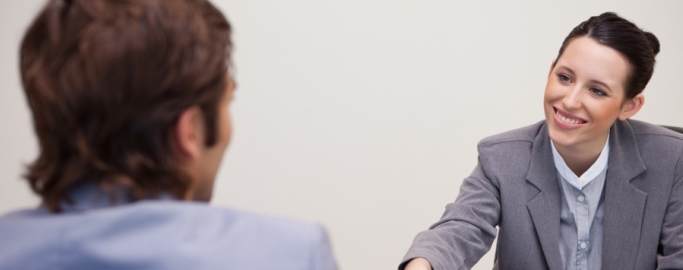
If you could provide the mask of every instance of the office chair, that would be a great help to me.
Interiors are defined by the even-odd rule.
[[[682,127],[678,127],[662,125],[662,127],[664,127],[671,130],[676,132],[681,133],[683,134],[683,129]]]

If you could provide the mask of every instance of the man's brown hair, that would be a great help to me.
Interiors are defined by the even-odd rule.
[[[50,211],[60,211],[60,204],[70,201],[68,194],[70,188],[81,183],[90,182],[111,193],[125,189],[132,200],[155,196],[163,191],[182,198],[188,187],[190,179],[176,167],[174,144],[170,133],[182,111],[192,106],[201,108],[207,130],[206,140],[208,147],[216,142],[218,103],[225,92],[231,48],[230,25],[220,11],[205,0],[50,0],[29,28],[21,44],[20,53],[21,78],[33,117],[40,148],[39,156],[29,167],[25,177]]]

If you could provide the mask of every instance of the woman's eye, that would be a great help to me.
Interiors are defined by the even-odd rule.
[[[603,91],[597,88],[589,88],[589,92],[590,91],[595,94],[599,96],[606,96],[606,93]]]
[[[570,83],[571,83],[571,79],[567,76],[562,74],[559,74],[558,77],[561,82]]]

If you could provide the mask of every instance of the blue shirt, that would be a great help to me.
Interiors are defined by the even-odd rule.
[[[565,270],[596,270],[601,269],[602,257],[603,221],[604,214],[603,205],[604,197],[602,196],[604,188],[609,154],[609,145],[606,141],[599,157],[590,168],[579,177],[572,172],[551,142],[552,150],[562,197],[560,221],[560,252]]]
[[[210,206],[203,203],[179,201],[169,197],[132,203],[111,201],[89,188],[76,193],[74,205],[66,208],[63,213],[51,213],[42,208],[13,212],[0,218],[0,269],[224,269],[235,269],[332,270],[337,269],[325,231],[318,225]]]

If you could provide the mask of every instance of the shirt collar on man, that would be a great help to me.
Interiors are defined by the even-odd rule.
[[[551,145],[554,162],[556,169],[563,179],[573,186],[580,190],[591,181],[597,177],[602,171],[606,169],[608,163],[609,149],[609,133],[604,146],[598,158],[588,170],[579,177],[568,167],[563,158],[562,158],[551,140]]]
[[[68,195],[71,202],[63,201],[60,203],[60,207],[63,212],[82,211],[109,207],[120,206],[132,203],[132,197],[130,192],[122,188],[114,188],[114,192],[110,194],[104,191],[101,187],[94,183],[86,182],[82,182],[70,188],[68,192]],[[167,192],[161,192],[160,194],[146,199],[161,200],[177,200],[174,196]]]

